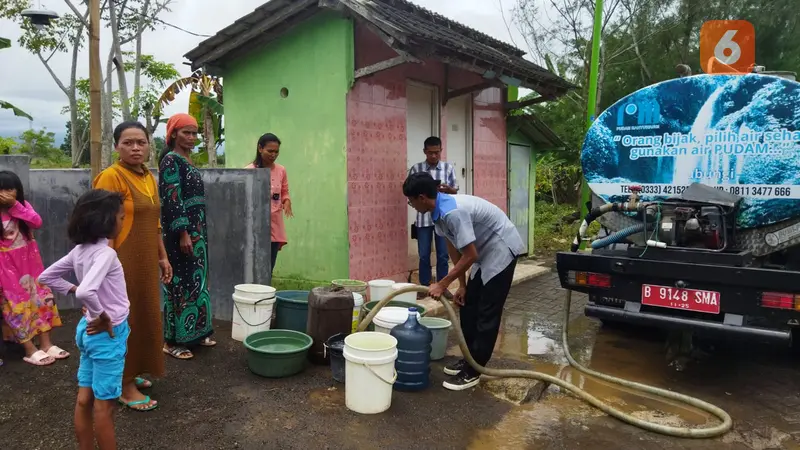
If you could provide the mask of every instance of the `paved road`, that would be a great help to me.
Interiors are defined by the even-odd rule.
[[[689,440],[663,437],[644,432],[614,420],[566,395],[550,392],[538,403],[515,409],[492,431],[476,438],[473,448],[574,449],[705,449],[720,448],[743,449],[800,448],[800,368],[788,350],[736,343],[706,343],[708,352],[699,352],[684,371],[679,372],[666,361],[663,335],[652,330],[610,329],[582,316],[582,309],[587,297],[575,295],[570,327],[571,341],[584,343],[575,352],[595,369],[618,376],[679,391],[713,403],[728,411],[734,419],[734,430],[720,440]],[[506,306],[506,323],[523,324],[517,327],[528,339],[502,339],[517,342],[521,353],[542,353],[538,341],[549,338],[558,341],[563,313],[563,293],[556,275],[552,273],[515,287]],[[560,372],[561,377],[583,385],[592,393],[642,418],[650,418],[665,424],[699,426],[714,420],[697,411],[620,391],[562,369],[563,359],[556,348],[532,359],[542,371]],[[500,348],[509,349],[509,344],[500,342]],[[507,326],[503,333],[510,334]]]

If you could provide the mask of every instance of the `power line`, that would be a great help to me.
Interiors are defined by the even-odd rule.
[[[131,7],[126,5],[124,8],[138,15],[171,28],[175,29],[194,36],[199,37],[208,38],[213,37],[210,35],[202,34],[191,31],[165,21],[154,16],[150,16],[143,14],[139,11],[134,9]]]

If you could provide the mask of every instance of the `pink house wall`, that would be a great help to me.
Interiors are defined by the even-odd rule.
[[[365,280],[388,278],[404,281],[408,274],[408,241],[409,229],[406,198],[402,194],[402,185],[407,173],[406,105],[406,81],[410,79],[438,86],[441,94],[445,88],[445,66],[434,60],[423,64],[407,64],[358,80],[347,96],[348,143],[347,148],[348,178],[348,206],[350,253],[350,278]],[[490,200],[506,211],[506,130],[501,89],[489,89],[475,96],[473,122],[474,194]],[[369,30],[357,25],[355,30],[356,68],[364,67],[397,55]],[[481,76],[451,67],[448,78],[449,88],[453,89],[481,83]],[[442,107],[441,136],[446,145],[446,118]],[[423,156],[420,142],[420,161]]]

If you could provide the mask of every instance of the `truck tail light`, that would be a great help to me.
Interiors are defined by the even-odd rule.
[[[761,298],[761,307],[792,310],[800,310],[800,295],[797,295],[789,293],[771,292],[763,292]]]
[[[582,272],[570,271],[568,274],[570,284],[580,286],[585,286],[605,288],[611,288],[611,275],[588,272]]]

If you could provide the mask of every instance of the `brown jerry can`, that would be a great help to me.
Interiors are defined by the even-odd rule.
[[[325,342],[332,336],[341,333],[350,334],[352,328],[354,301],[352,292],[340,287],[318,287],[311,290],[308,299],[307,334],[314,340],[309,353],[309,358],[312,363],[321,365],[330,364],[326,354],[324,347]]]

